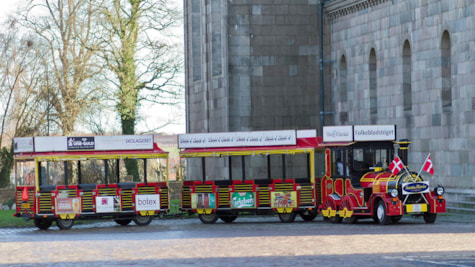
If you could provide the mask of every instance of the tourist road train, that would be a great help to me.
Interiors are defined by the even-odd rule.
[[[322,136],[317,136],[316,130],[289,130],[178,134],[178,143],[180,162],[178,168],[180,186],[179,190],[172,190],[168,178],[168,152],[159,148],[152,135],[108,136],[87,136],[23,137],[14,139],[16,210],[14,216],[28,220],[32,219],[39,229],[47,229],[55,222],[60,229],[70,229],[76,220],[89,219],[112,219],[120,225],[127,225],[132,222],[142,226],[150,224],[154,216],[166,215],[171,209],[171,194],[178,194],[181,213],[196,214],[203,223],[211,224],[219,220],[230,223],[242,214],[277,214],[281,222],[292,223],[298,214],[304,221],[312,221],[319,213],[328,221],[335,223],[354,223],[360,219],[371,219],[381,224],[388,224],[399,221],[403,215],[421,216],[426,223],[433,223],[438,213],[445,213],[444,187],[428,179],[423,179],[421,174],[433,173],[432,161],[429,154],[418,172],[410,171],[407,165],[410,140],[396,140],[396,125],[356,125],[352,126],[324,126]]]

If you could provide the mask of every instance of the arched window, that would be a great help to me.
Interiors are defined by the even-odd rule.
[[[452,100],[451,69],[451,47],[450,36],[448,31],[444,31],[442,36],[441,47],[441,70],[442,90],[441,94],[442,102],[442,107],[446,110],[451,108],[452,104]]]
[[[369,59],[369,78],[370,100],[370,115],[371,123],[376,123],[377,117],[377,64],[376,53],[374,48],[372,48],[370,52]]]
[[[340,63],[339,81],[340,87],[340,102],[346,102],[348,98],[347,78],[347,66],[346,59],[344,55],[342,55]]]
[[[412,72],[411,55],[411,50],[410,45],[408,40],[407,39],[404,43],[403,48],[403,65],[402,63],[403,71],[402,69],[403,76],[403,99],[404,111],[408,111],[412,110],[412,86],[411,82],[412,78],[411,74]]]

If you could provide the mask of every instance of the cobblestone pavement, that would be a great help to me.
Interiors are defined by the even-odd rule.
[[[16,228],[0,229],[0,266],[168,266],[280,266],[284,265],[309,266],[475,266],[475,216],[463,215],[441,215],[434,224],[425,224],[421,218],[404,218],[397,224],[385,226],[377,225],[370,220],[362,221],[352,225],[325,223],[320,216],[313,222],[304,222],[299,219],[290,224],[280,223],[278,217],[240,217],[232,224],[218,223],[211,225],[202,224],[198,219],[181,219],[175,218],[155,219],[150,226],[141,227],[133,225],[122,227],[110,221],[90,224],[76,225],[70,231],[60,231],[55,225],[45,232],[32,228]]]

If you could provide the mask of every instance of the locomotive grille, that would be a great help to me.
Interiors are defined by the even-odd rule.
[[[229,207],[229,195],[228,188],[226,187],[222,188],[219,188],[224,190],[220,190],[218,194],[218,202],[220,207]]]
[[[161,188],[160,197],[160,208],[163,209],[167,209],[169,208],[168,197],[169,191],[168,193],[168,188],[164,187],[165,188]]]
[[[122,209],[125,210],[131,210],[132,208],[132,190],[130,189],[123,189],[122,192]]]
[[[38,213],[52,213],[52,207],[51,192],[47,192],[49,193],[41,193],[39,199],[39,209]]]
[[[300,195],[300,205],[305,206],[309,206],[313,205],[312,200],[313,199],[312,194],[312,186],[310,185],[304,185],[306,186],[301,186]]]
[[[116,188],[101,188],[97,191],[99,192],[98,195],[101,196],[116,196]]]
[[[92,191],[83,191],[82,202],[82,212],[93,212],[93,202]]]
[[[190,187],[187,186],[182,188],[182,207],[185,208],[191,208],[191,198]]]
[[[195,192],[198,193],[212,193],[212,185],[199,185],[195,186]]]
[[[235,185],[235,191],[238,192],[252,192],[252,184],[238,184],[240,185]]]
[[[259,207],[269,207],[270,200],[269,197],[269,189],[270,188],[261,186],[259,189],[258,195],[259,201]]]
[[[294,191],[293,187],[295,185],[291,183],[285,183],[283,184],[275,184],[275,191]]]

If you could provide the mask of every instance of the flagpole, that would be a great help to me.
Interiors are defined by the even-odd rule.
[[[417,179],[420,175],[424,167],[426,162],[430,156],[432,154],[430,153],[429,153],[424,161],[424,162],[421,167],[419,172],[418,173],[416,177],[416,181]]]

